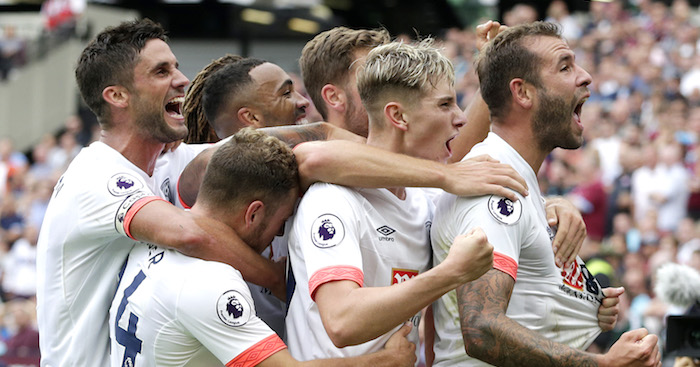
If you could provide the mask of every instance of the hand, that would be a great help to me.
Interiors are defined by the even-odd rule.
[[[616,342],[604,356],[605,361],[604,366],[608,366],[627,367],[627,366],[654,367],[661,366],[660,355],[657,335],[649,334],[646,329],[641,328],[629,331],[621,335],[620,339]]]
[[[619,302],[619,298],[624,292],[624,287],[615,288],[609,287],[602,289],[604,297],[601,305],[598,310],[598,323],[600,328],[604,331],[609,331],[613,329],[617,321],[619,310],[618,306]]]
[[[494,38],[498,34],[507,28],[507,26],[503,25],[496,21],[490,20],[486,22],[481,24],[476,27],[476,36],[477,47],[480,51],[486,43]]]
[[[587,234],[586,227],[580,212],[571,202],[561,197],[549,197],[546,203],[546,213],[549,226],[558,228],[552,244],[555,257],[556,266],[560,267],[567,266],[574,261],[577,256]]]
[[[456,237],[445,260],[441,265],[445,264],[460,273],[461,279],[457,282],[460,284],[473,281],[484,274],[493,267],[493,246],[489,243],[485,234],[481,228],[475,228],[466,235],[460,235]]]
[[[178,140],[170,143],[167,143],[161,153],[162,154],[164,154],[170,151],[175,151],[179,145],[183,142],[182,140]]]
[[[518,201],[517,192],[524,196],[528,196],[527,185],[525,181],[510,165],[501,163],[487,155],[480,155],[460,162],[447,165],[446,183],[442,189],[453,194],[461,196],[477,196],[489,194],[493,194],[505,197],[513,201]]]
[[[392,352],[392,356],[398,357],[397,365],[410,367],[414,366],[417,360],[415,352],[416,348],[415,344],[407,340],[406,337],[410,332],[412,328],[412,323],[405,323],[402,327],[389,338],[385,345],[385,349]]]

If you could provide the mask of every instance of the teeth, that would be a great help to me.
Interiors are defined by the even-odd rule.
[[[176,97],[170,100],[168,103],[184,103],[185,99],[185,98],[181,96],[182,97]]]

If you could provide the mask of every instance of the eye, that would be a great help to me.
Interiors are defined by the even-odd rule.
[[[571,66],[570,65],[566,65],[562,67],[560,71],[569,71],[571,70]]]

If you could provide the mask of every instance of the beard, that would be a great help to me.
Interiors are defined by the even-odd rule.
[[[345,112],[345,123],[349,130],[354,133],[358,135],[362,136],[366,138],[368,134],[368,125],[369,125],[367,112],[362,104],[358,106],[351,98],[347,98],[347,108]]]
[[[550,94],[542,88],[538,88],[539,101],[539,105],[533,117],[532,129],[538,145],[543,151],[550,151],[558,147],[565,149],[577,149],[582,145],[583,141],[582,134],[573,131],[572,115],[579,99],[575,96],[569,103],[562,97],[554,96]]]
[[[169,143],[183,139],[187,136],[187,128],[185,124],[181,128],[172,128],[165,120],[162,109],[156,108],[139,103],[136,107],[136,119],[135,124],[142,133],[162,143]]]

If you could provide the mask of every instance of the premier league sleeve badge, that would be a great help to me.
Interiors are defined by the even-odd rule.
[[[320,216],[313,222],[311,230],[311,238],[314,245],[320,248],[328,248],[333,247],[341,243],[345,235],[345,228],[343,222],[336,216],[332,214],[325,214]]]
[[[520,201],[516,201],[514,202],[507,198],[500,196],[493,195],[489,197],[488,206],[489,211],[493,218],[502,223],[508,225],[514,224],[520,219],[522,212],[522,205]]]

